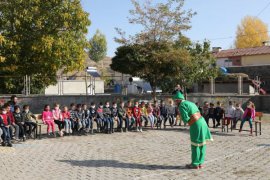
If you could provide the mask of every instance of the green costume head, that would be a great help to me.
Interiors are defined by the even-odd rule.
[[[173,97],[174,100],[184,100],[185,99],[183,94],[181,92],[177,91],[175,95]]]

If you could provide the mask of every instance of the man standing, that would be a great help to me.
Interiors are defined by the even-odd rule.
[[[12,95],[10,99],[10,101],[8,101],[8,103],[10,106],[10,110],[13,114],[15,106],[19,106],[16,104],[18,103],[18,99],[16,95]]]
[[[212,138],[212,137],[205,120],[204,119],[201,115],[199,110],[197,106],[193,103],[185,100],[184,96],[181,92],[177,92],[173,97],[173,98],[178,105],[182,119],[185,122],[189,124],[190,128],[191,151],[192,153],[192,163],[187,165],[186,164],[186,168],[191,169],[198,169],[203,168],[204,161],[206,152],[206,142],[213,139]]]

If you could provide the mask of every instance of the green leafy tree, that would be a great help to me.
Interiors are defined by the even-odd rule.
[[[183,8],[185,0],[168,0],[164,3],[153,4],[153,1],[146,1],[142,4],[137,0],[132,0],[134,7],[134,9],[130,11],[131,16],[129,20],[130,23],[142,27],[141,31],[132,36],[126,37],[126,33],[119,28],[116,29],[120,36],[119,38],[115,38],[116,42],[120,43],[122,46],[117,49],[116,56],[112,59],[112,63],[111,67],[113,70],[139,77],[144,79],[150,83],[153,89],[153,96],[156,100],[156,88],[160,87],[166,92],[171,91],[176,84],[181,84],[185,86],[190,86],[194,83],[216,75],[216,68],[213,66],[214,60],[209,49],[210,45],[207,41],[202,44],[196,43],[192,43],[189,38],[182,35],[182,32],[191,29],[190,22],[192,17],[196,14],[191,10],[186,11]]]
[[[79,0],[57,0],[51,1],[29,0],[25,1],[19,0],[3,0],[0,5],[0,30],[1,34],[5,39],[5,45],[0,47],[1,56],[6,60],[0,63],[1,75],[8,75],[21,77],[27,75],[32,76],[32,85],[38,88],[47,86],[56,82],[57,78],[57,71],[60,69],[65,72],[83,68],[86,56],[85,49],[89,46],[86,38],[87,28],[90,24],[89,15],[83,9]],[[6,92],[13,92],[16,90],[12,87],[21,85],[12,83],[13,80],[3,79],[0,82],[11,82],[12,86],[0,85]]]
[[[144,0],[141,4],[139,0],[131,0],[131,1],[135,9],[130,10],[130,16],[128,20],[130,24],[137,25],[141,27],[141,31],[133,36],[126,37],[126,32],[117,27],[116,30],[120,36],[119,38],[115,38],[116,42],[123,44],[129,44],[136,43],[140,44],[148,42],[169,42],[177,40],[179,33],[187,30],[191,28],[190,23],[191,19],[196,13],[191,10],[184,10],[183,8],[185,0],[168,0],[164,3],[153,4],[153,0]]]
[[[158,86],[165,87],[167,82],[171,82],[174,83],[176,79],[182,82],[187,82],[187,72],[194,74],[193,70],[195,69],[194,61],[195,57],[191,54],[192,44],[188,38],[184,37],[181,33],[191,28],[190,23],[192,17],[196,14],[191,10],[186,11],[183,8],[185,0],[168,0],[164,3],[153,4],[153,1],[145,1],[141,3],[137,0],[132,0],[134,8],[130,13],[129,23],[141,26],[141,31],[132,36],[126,37],[126,33],[119,28],[116,29],[120,36],[119,38],[115,38],[115,41],[123,45],[118,48],[115,56],[112,61],[112,69],[126,74],[130,74],[144,79],[150,83],[153,89],[153,97],[156,98],[156,89]],[[196,78],[192,78],[194,82]]]
[[[191,43],[187,38],[183,36],[180,39],[176,44],[179,48],[185,48],[189,53],[190,59],[190,63],[185,63],[181,65],[183,67],[181,72],[178,72],[178,76],[177,74],[174,78],[167,79],[163,81],[163,85],[160,87],[164,88],[164,91],[168,92],[169,88],[173,87],[177,84],[181,84],[185,87],[190,88],[195,84],[193,83],[199,83],[203,81],[204,80],[210,80],[211,77],[216,78],[219,72],[218,69],[215,64],[215,58],[214,58],[210,49],[210,44],[208,41],[204,41],[201,45],[201,43]],[[169,84],[171,86],[168,86],[168,82]]]
[[[100,60],[104,59],[107,53],[107,43],[105,35],[104,35],[98,30],[97,30],[94,36],[90,39],[89,44],[89,55],[90,59],[91,59],[96,62],[100,61]]]
[[[154,92],[156,87],[161,87],[164,92],[171,92],[173,87],[177,84],[181,84],[186,87],[191,87],[195,83],[211,77],[216,77],[218,72],[214,65],[215,61],[210,50],[209,42],[204,42],[203,44],[197,43],[191,43],[188,38],[181,36],[181,40],[174,42],[176,43],[159,42],[149,45],[150,44],[144,45],[137,44],[119,47],[116,52],[116,56],[112,60],[111,68],[116,71],[140,77],[148,81],[152,86]]]

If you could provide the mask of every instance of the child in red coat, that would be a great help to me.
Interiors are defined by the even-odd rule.
[[[139,104],[137,100],[135,103],[135,105],[133,109],[133,115],[136,121],[136,131],[139,132],[139,131],[142,132],[142,128],[141,117],[141,109],[139,108]],[[139,129],[138,127],[139,124]]]
[[[2,108],[1,110],[0,117],[0,128],[2,129],[3,133],[3,139],[2,146],[7,146],[12,147],[10,134],[9,129],[10,124],[11,126],[11,121],[8,115],[7,116],[7,112],[6,108]]]

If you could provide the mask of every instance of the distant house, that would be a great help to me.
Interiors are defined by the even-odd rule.
[[[216,61],[217,66],[222,67],[226,67],[228,73],[243,73],[248,75],[254,87],[258,85],[254,85],[254,81],[261,85],[259,89],[264,95],[266,90],[266,92],[270,92],[270,46],[269,42],[265,42],[263,46],[259,47],[248,48],[238,49],[220,50],[220,48],[214,48],[213,51]]]
[[[251,48],[235,49],[223,50],[214,52],[214,56],[215,56],[217,60],[216,62],[218,66],[222,67],[226,67],[245,66],[257,66],[270,65],[270,48],[269,44],[265,44],[264,46]]]

